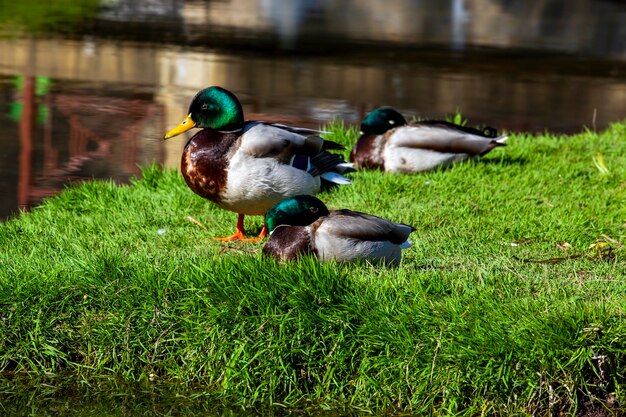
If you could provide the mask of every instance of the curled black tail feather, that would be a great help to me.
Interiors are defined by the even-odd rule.
[[[469,126],[465,126],[441,120],[423,120],[415,123],[417,124],[442,127],[452,129],[459,130],[467,133],[485,137],[490,138],[498,138],[498,133],[496,129],[492,127],[488,126],[482,129],[477,129]]]
[[[338,143],[328,140],[324,139],[324,141],[322,145],[322,149],[325,150],[342,150],[346,148],[342,145]]]
[[[344,159],[337,155],[323,151],[310,159],[310,167],[308,173],[314,176],[319,176],[324,173],[332,171],[339,172],[346,172],[346,168],[340,169],[336,169],[338,165],[343,164],[346,162]]]

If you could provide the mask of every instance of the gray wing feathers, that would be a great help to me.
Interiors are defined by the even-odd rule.
[[[314,129],[299,127],[290,126],[276,123],[259,122],[267,125],[276,127],[295,133],[305,135],[315,135],[315,136],[323,134],[327,134],[331,133],[331,132]]]
[[[423,125],[409,125],[388,132],[387,137],[387,142],[388,146],[425,149],[443,153],[456,153],[474,155],[482,155],[497,146],[503,146],[507,136],[503,136],[496,138],[489,138],[457,130],[447,127]]]
[[[293,130],[288,130],[278,126],[259,122],[248,122],[244,128],[244,132],[242,138],[241,149],[253,156],[258,157],[281,156],[287,157],[295,154],[310,155],[317,155],[322,149],[324,140],[317,136],[306,136]],[[307,132],[312,131],[308,129],[298,129]]]
[[[410,226],[393,222],[376,216],[344,209],[345,210],[334,210],[327,216],[319,220],[323,220],[319,227],[325,229],[328,233],[347,238],[354,238],[369,241],[389,241],[395,244],[401,244],[407,240],[409,236],[415,229]]]

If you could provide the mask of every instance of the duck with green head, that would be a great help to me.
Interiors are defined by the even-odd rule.
[[[322,201],[312,195],[300,195],[286,199],[270,209],[266,215],[266,224],[271,233],[270,239],[263,248],[263,254],[273,257],[281,261],[298,259],[301,255],[312,255],[323,261],[351,262],[359,260],[396,265],[401,261],[401,249],[410,247],[409,236],[415,229],[408,225],[397,223],[372,215],[345,209],[329,211]]]
[[[239,214],[235,235],[217,240],[258,240],[266,235],[265,225],[257,239],[245,238],[244,215],[264,215],[269,208],[288,197],[304,193],[314,194],[320,190],[322,179],[337,184],[347,184],[351,182],[340,174],[351,170],[351,165],[338,156],[327,152],[326,149],[342,149],[341,145],[320,138],[321,131],[287,126],[258,121],[245,121],[241,104],[233,93],[220,87],[213,86],[202,90],[193,98],[187,115],[181,123],[166,134],[164,140],[181,134],[195,127],[202,128],[186,143],[181,160],[181,171],[189,187],[197,194],[212,201],[222,208]]]
[[[493,127],[480,130],[443,121],[431,120],[408,123],[400,113],[391,107],[381,107],[368,114],[361,123],[361,135],[351,152],[350,159],[358,169],[364,168],[403,173],[426,171],[447,166],[457,161],[484,155],[496,147],[503,146],[508,136],[499,136]]]

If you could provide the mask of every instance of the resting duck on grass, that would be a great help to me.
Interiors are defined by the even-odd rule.
[[[361,135],[351,152],[350,159],[358,169],[366,168],[401,173],[427,171],[475,156],[483,156],[497,146],[504,146],[508,136],[497,136],[496,129],[486,127],[483,131],[443,121],[421,121],[408,124],[402,115],[391,107],[381,107],[368,114],[361,123]]]
[[[239,213],[235,235],[217,240],[259,240],[266,235],[265,225],[258,238],[245,238],[244,215],[264,215],[269,208],[288,197],[299,194],[316,194],[320,189],[322,179],[337,184],[347,184],[351,181],[340,175],[353,167],[339,156],[326,152],[327,149],[342,149],[342,145],[320,138],[321,131],[287,126],[258,121],[244,121],[242,106],[234,94],[222,88],[214,86],[199,91],[191,102],[188,113],[182,123],[168,132],[163,139],[168,139],[195,127],[203,128],[190,139],[184,149],[181,161],[181,172],[188,186],[197,194],[212,201],[222,208]]]
[[[407,225],[397,223],[372,215],[345,209],[329,211],[322,201],[311,195],[299,195],[285,200],[270,209],[266,215],[266,224],[271,233],[269,240],[263,248],[263,254],[283,261],[296,259],[303,255],[312,254],[322,261],[334,260],[344,262],[350,262],[362,259],[372,262],[396,265],[401,261],[401,249],[411,247],[408,237],[415,229]]]

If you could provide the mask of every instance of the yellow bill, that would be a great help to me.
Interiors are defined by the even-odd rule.
[[[188,114],[180,124],[166,133],[164,137],[164,140],[174,137],[183,133],[195,127],[196,123],[191,119],[191,114]]]

